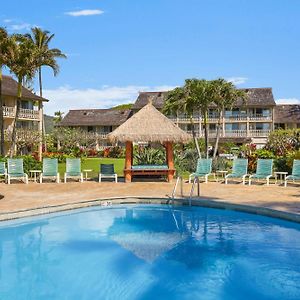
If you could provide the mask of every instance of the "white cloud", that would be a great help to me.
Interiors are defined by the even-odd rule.
[[[244,83],[249,79],[245,77],[231,77],[226,79],[228,82],[232,82],[235,85],[239,85]]]
[[[300,99],[294,98],[280,98],[282,99],[277,99],[276,102],[278,104],[300,104]]]
[[[9,29],[13,31],[29,30],[30,30],[31,26],[32,27],[34,26],[28,23],[21,23],[19,24],[13,24],[9,26]]]
[[[10,23],[14,21],[11,19],[4,19],[3,22],[6,23]]]
[[[90,88],[86,89],[75,89],[69,86],[65,86],[54,89],[44,89],[43,96],[51,101],[45,104],[45,112],[48,114],[53,115],[55,111],[61,110],[59,111],[67,112],[71,109],[106,108],[135,101],[140,91],[165,91],[174,89],[174,86],[158,86],[154,87],[140,86],[131,85],[133,86],[116,87],[110,86],[103,86],[98,89],[94,89]]]
[[[81,16],[85,16],[100,15],[104,13],[104,11],[97,9],[87,9],[83,10],[75,11],[66,12],[65,14],[70,16],[77,17]]]

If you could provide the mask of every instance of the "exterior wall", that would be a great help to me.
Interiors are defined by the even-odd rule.
[[[40,124],[42,124],[42,118],[41,107],[34,107],[34,101],[28,100],[22,100],[17,126],[18,129],[31,130],[36,130],[42,132]],[[17,97],[7,96],[3,96],[3,100],[4,128],[7,134],[11,133],[13,129],[13,124],[15,116],[17,101]],[[8,154],[10,143],[11,142],[7,140],[5,143],[5,153]]]

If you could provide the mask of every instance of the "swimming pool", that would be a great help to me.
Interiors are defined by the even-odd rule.
[[[261,216],[237,212],[197,207],[171,207],[164,205],[120,205],[106,208],[102,207],[83,209],[28,219],[0,223],[0,300],[29,299],[199,299],[281,299],[300,299],[300,224],[293,223]]]

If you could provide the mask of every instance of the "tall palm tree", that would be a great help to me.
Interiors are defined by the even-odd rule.
[[[200,111],[203,120],[205,140],[206,157],[208,158],[209,137],[208,134],[208,111],[209,107],[212,103],[212,97],[211,99],[212,91],[212,86],[211,81],[206,80],[202,79],[201,80],[197,79],[188,79],[185,84],[186,88],[189,92],[188,97],[188,106],[191,106],[193,109],[193,111]]]
[[[51,67],[56,77],[59,71],[59,66],[57,63],[57,58],[66,58],[66,55],[62,53],[60,49],[54,48],[49,48],[49,44],[55,35],[46,30],[42,30],[41,28],[35,27],[31,29],[31,34],[27,34],[26,37],[28,38],[36,45],[38,53],[37,55],[38,65],[37,69],[38,73],[39,89],[39,93],[41,97],[43,96],[42,79],[42,67],[45,66]],[[43,137],[45,136],[45,128],[44,115],[42,115],[42,119]]]
[[[225,81],[227,80],[220,78],[219,79],[211,81],[212,87],[212,93],[211,98],[216,107],[218,114],[218,120],[216,133],[216,137],[214,149],[213,158],[215,158],[217,154],[219,144],[221,125],[224,114],[225,109],[231,109],[236,102],[236,101],[240,99],[244,102],[246,98],[246,93],[242,90],[237,90],[233,83]]]
[[[7,65],[10,54],[12,43],[11,38],[7,32],[5,28],[0,27],[0,136],[1,134],[0,141],[0,155],[4,156],[4,126],[3,111],[3,107],[2,86],[2,79],[3,81],[2,71],[3,67]]]
[[[189,91],[186,89],[186,85],[182,87],[178,87],[168,93],[166,99],[163,109],[163,113],[170,115],[175,115],[177,116],[179,111],[183,111],[189,118],[191,123],[192,133],[194,141],[197,151],[199,157],[201,157],[201,153],[197,138],[195,131],[194,123],[193,118],[193,107],[189,101],[188,100]]]
[[[22,96],[22,83],[25,78],[30,79],[34,77],[36,70],[38,66],[38,53],[34,44],[31,40],[24,36],[20,35],[17,35],[12,37],[13,44],[11,54],[8,61],[8,66],[11,72],[16,76],[18,83],[17,99],[16,110],[15,116],[13,124],[12,138],[10,150],[10,157],[14,156],[16,144],[16,134],[17,122],[19,115],[20,107]]]

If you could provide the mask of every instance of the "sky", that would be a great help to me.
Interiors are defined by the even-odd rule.
[[[15,0],[1,2],[0,19],[0,26],[5,26],[10,33],[28,33],[31,27],[37,26],[56,35],[49,46],[62,50],[69,58],[59,60],[60,72],[56,78],[51,70],[43,67],[44,96],[50,100],[45,106],[45,112],[50,115],[59,110],[67,113],[69,109],[92,108],[106,108],[116,105],[135,101],[139,91],[163,91],[182,85],[187,78],[212,79],[222,77],[235,83],[237,87],[272,87],[275,99],[280,103],[300,103],[300,0],[131,0]]]

